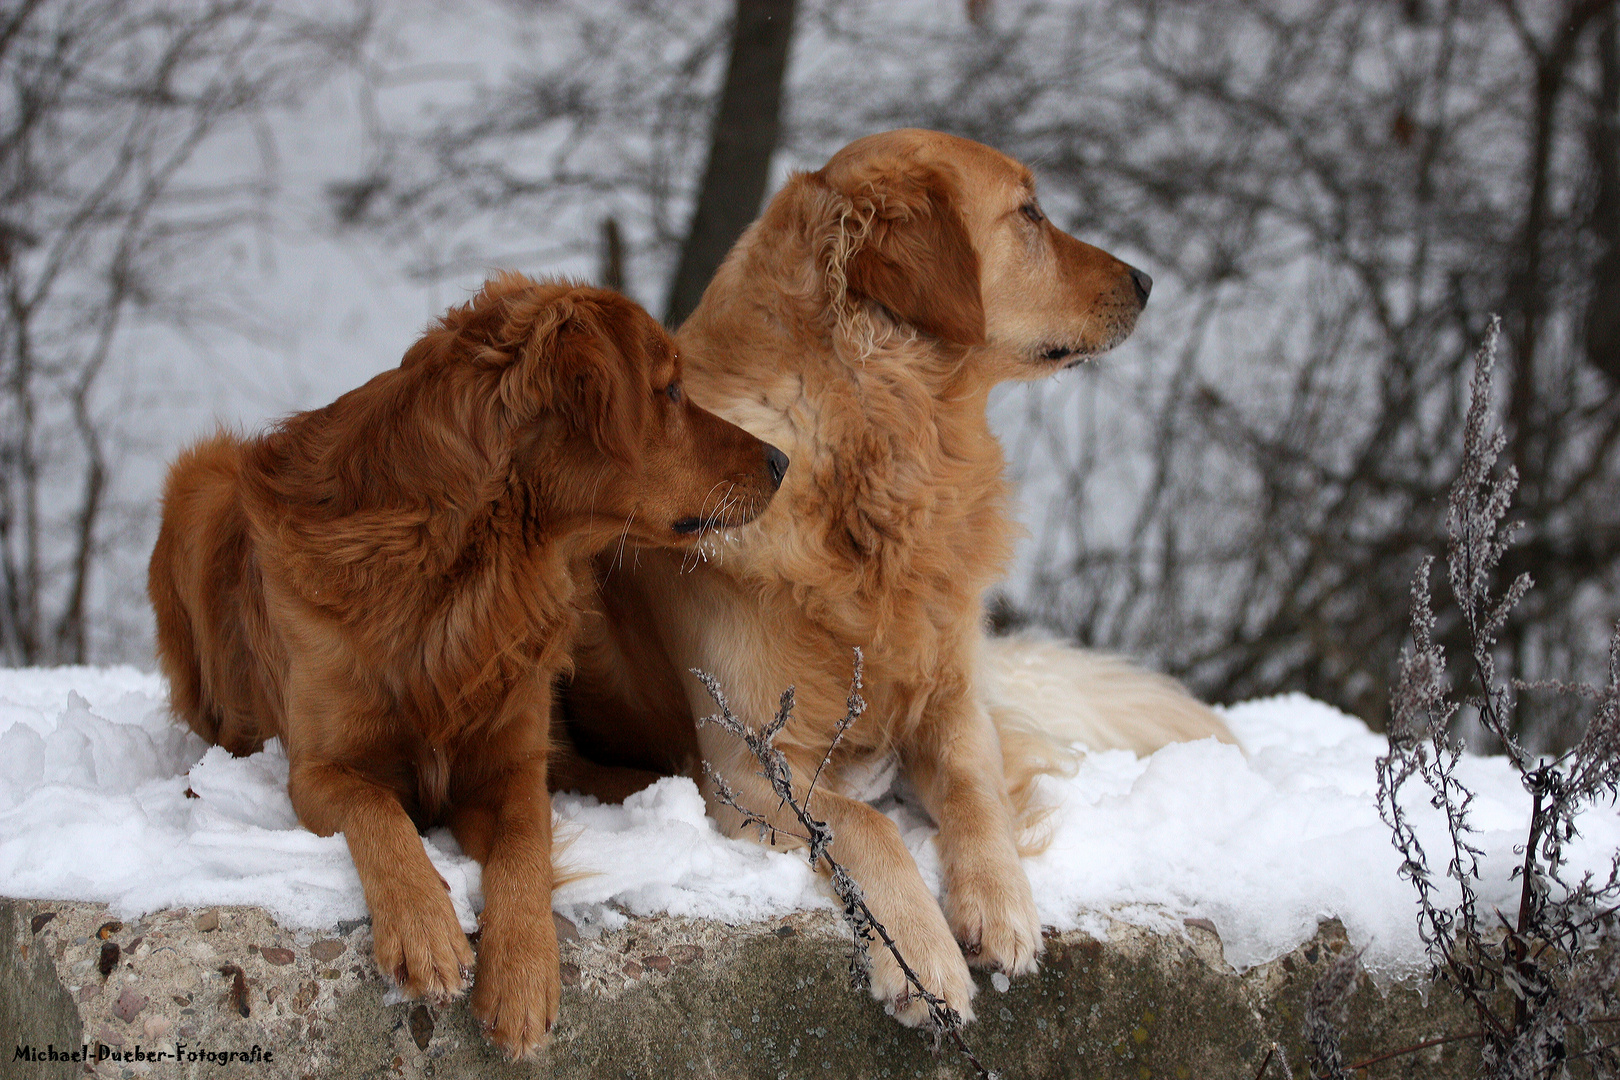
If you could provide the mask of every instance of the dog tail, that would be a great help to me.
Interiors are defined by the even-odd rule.
[[[1090,651],[1032,634],[988,639],[982,652],[980,682],[983,699],[1000,737],[1006,781],[1020,827],[1020,851],[1025,854],[1039,853],[1050,840],[1041,826],[1049,810],[1036,799],[1036,781],[1040,775],[1073,775],[1084,750],[1127,749],[1142,757],[1170,743],[1209,738],[1232,744],[1237,742],[1221,718],[1170,677],[1147,671],[1119,657]]]

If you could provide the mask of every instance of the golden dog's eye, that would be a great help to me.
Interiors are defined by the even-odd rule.
[[[1024,217],[1033,223],[1039,223],[1044,220],[1044,216],[1037,203],[1032,200],[1019,208]]]
[[[670,401],[678,403],[681,399],[681,391],[678,382],[672,382],[665,388],[664,392]]]

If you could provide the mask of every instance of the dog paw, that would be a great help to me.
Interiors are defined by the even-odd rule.
[[[977,990],[962,954],[936,906],[930,903],[932,917],[909,927],[887,926],[903,957],[926,989],[959,1014],[964,1023],[975,1019],[970,1000]],[[868,946],[871,958],[870,985],[872,995],[901,1023],[909,1027],[923,1026],[929,1019],[929,1005],[909,980],[890,951],[879,942]]]
[[[1009,871],[981,871],[957,874],[948,884],[945,905],[950,928],[970,964],[1014,976],[1035,971],[1037,956],[1043,949],[1041,928],[1027,876],[1016,865]]]
[[[465,992],[475,961],[473,949],[462,930],[447,894],[435,888],[413,897],[398,897],[385,904],[372,904],[374,948],[379,969],[391,978],[406,996],[426,998],[437,1003],[446,1003]]]
[[[561,990],[555,928],[548,911],[531,920],[496,919],[485,923],[479,944],[479,970],[470,1005],[486,1036],[515,1061],[523,1058],[545,1045],[557,1017]]]

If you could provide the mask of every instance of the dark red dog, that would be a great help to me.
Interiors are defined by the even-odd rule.
[[[547,783],[552,684],[569,655],[592,554],[622,538],[637,546],[686,547],[708,529],[746,524],[766,508],[788,463],[780,451],[692,404],[680,390],[681,363],[667,334],[639,306],[611,292],[504,274],[429,330],[394,368],[319,410],[295,415],[254,440],[219,434],[182,453],[170,472],[148,584],[174,711],[203,737],[241,755],[278,736],[290,757],[289,795],[303,825],[320,835],[344,833],[371,910],[377,962],[408,994],[447,999],[461,993],[475,957],[417,832],[442,822],[483,866],[484,908],[472,1007],[497,1045],[518,1056],[541,1044],[556,1015],[559,992],[557,948],[551,917],[551,819]]]

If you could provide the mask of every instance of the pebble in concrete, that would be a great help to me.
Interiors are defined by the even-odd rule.
[[[703,959],[704,951],[702,947],[694,944],[679,944],[671,946],[666,953],[675,963],[682,964],[694,963]]]
[[[334,960],[345,952],[346,946],[342,941],[331,939],[325,939],[314,942],[309,948],[309,954],[319,961],[328,962]]]
[[[149,1001],[148,997],[132,989],[125,989],[119,996],[112,1008],[112,1013],[126,1023],[133,1022],[137,1015],[145,1008]]]
[[[409,1028],[412,1038],[419,1050],[426,1051],[431,1040],[435,1025],[433,1014],[425,1004],[418,1004],[412,1009],[409,1019]]]

